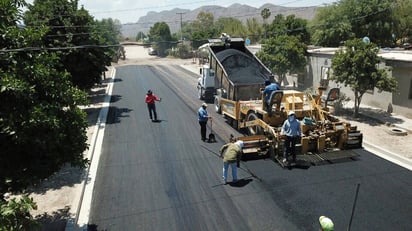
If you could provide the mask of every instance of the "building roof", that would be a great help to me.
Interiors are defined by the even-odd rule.
[[[386,60],[394,60],[401,61],[412,62],[412,50],[406,50],[399,48],[384,48],[379,51],[378,55],[385,59]],[[332,55],[337,51],[343,48],[341,47],[335,48],[327,47],[323,47],[321,48],[317,48],[309,49],[306,51],[310,54],[324,54]]]

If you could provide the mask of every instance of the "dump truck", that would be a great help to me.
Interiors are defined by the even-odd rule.
[[[223,115],[234,128],[246,132],[246,136],[235,138],[245,141],[244,154],[269,155],[281,163],[285,138],[280,133],[281,127],[286,119],[289,111],[294,111],[301,124],[302,136],[297,145],[298,158],[311,162],[321,161],[330,159],[351,158],[357,156],[352,152],[342,152],[342,150],[362,147],[362,133],[349,123],[342,121],[330,113],[328,104],[339,98],[339,88],[328,89],[327,83],[320,83],[316,93],[306,93],[292,89],[273,91],[269,99],[269,110],[265,107],[264,98],[262,92],[266,80],[274,81],[274,76],[270,71],[245,45],[243,39],[224,37],[222,38],[209,40],[207,48],[209,52],[209,62],[201,68],[198,88],[203,89],[201,93],[206,93],[203,98],[213,99],[215,111]],[[206,88],[205,82],[209,84]]]

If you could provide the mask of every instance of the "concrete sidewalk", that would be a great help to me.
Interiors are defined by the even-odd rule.
[[[412,133],[412,119],[410,119],[404,116],[395,114],[396,113],[389,113],[380,108],[376,108],[366,105],[361,104],[359,109],[359,113],[364,116],[375,119],[375,120],[379,121],[384,124],[390,125],[395,127],[400,128],[408,132],[408,133]],[[344,107],[348,109],[353,109],[354,107],[354,102],[352,101],[348,101],[350,102],[345,103]]]

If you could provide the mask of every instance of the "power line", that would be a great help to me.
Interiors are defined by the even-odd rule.
[[[180,29],[181,37],[181,41],[183,41],[183,37],[182,26],[182,15],[186,13],[181,12],[180,13],[176,13],[176,14],[180,14]]]
[[[82,46],[60,47],[47,48],[39,47],[28,47],[12,49],[4,49],[0,50],[0,53],[14,52],[29,51],[33,51],[48,50],[52,51],[63,50],[76,49],[99,48],[107,48],[118,47],[122,45],[80,45]],[[389,9],[394,7],[394,5],[388,7],[372,13],[348,19],[351,22],[355,22],[367,17],[379,14],[388,10]],[[300,31],[306,29],[311,29],[319,27],[322,27],[330,25],[330,23],[323,24],[314,25],[304,28],[296,28],[292,30],[288,30],[287,32],[291,32]],[[47,37],[68,36],[82,35],[86,35],[96,33],[92,32],[90,33],[72,33],[56,35],[47,35]],[[176,41],[160,41],[158,42],[171,43],[176,43]],[[253,15],[255,14],[244,14],[238,17],[243,17]],[[71,27],[91,27],[89,26],[67,26],[68,28]],[[182,25],[182,14],[186,13],[176,13],[181,15],[181,27]],[[253,34],[248,34],[248,36],[260,36]],[[55,26],[55,28],[62,28],[62,26]],[[189,23],[195,20],[188,20]],[[50,26],[50,28],[54,28],[54,26]],[[191,41],[196,41],[195,39]],[[299,1],[301,0],[296,0]]]

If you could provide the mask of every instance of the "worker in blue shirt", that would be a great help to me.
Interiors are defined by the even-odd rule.
[[[264,97],[266,111],[269,113],[271,112],[271,108],[269,108],[270,102],[269,102],[271,94],[274,91],[281,90],[278,84],[276,83],[271,83],[270,80],[266,80],[265,83],[265,87],[262,93]]]
[[[301,137],[301,128],[300,123],[296,118],[296,114],[292,111],[291,110],[288,114],[288,118],[284,121],[281,131],[281,135],[287,136],[286,137],[284,146],[283,161],[284,164],[288,164],[288,155],[291,154],[293,159],[292,163],[295,164],[296,162],[296,151],[295,147],[297,140],[297,139]]]
[[[201,128],[200,133],[201,131],[201,139],[202,141],[206,141],[206,126],[209,118],[210,120],[211,118],[208,114],[207,109],[206,111],[207,105],[206,103],[203,103],[201,107],[199,108],[198,113],[198,120]]]

